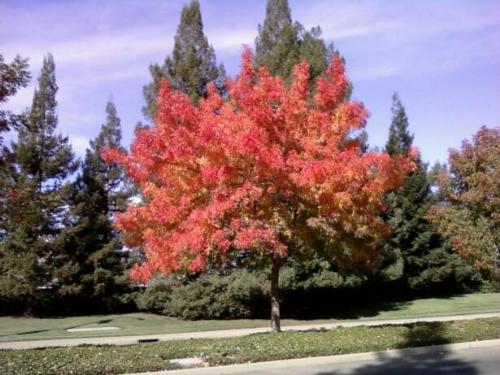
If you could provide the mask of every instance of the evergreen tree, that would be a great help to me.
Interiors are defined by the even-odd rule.
[[[456,289],[469,283],[476,275],[472,268],[456,255],[449,244],[426,219],[426,214],[434,202],[431,192],[425,165],[419,160],[415,171],[409,175],[404,186],[398,190],[387,194],[385,219],[393,227],[393,233],[383,248],[381,260],[382,273],[386,279],[403,281],[404,286],[416,291],[432,291]],[[388,140],[385,149],[391,155],[408,155],[413,143],[413,136],[409,132],[409,124],[405,109],[398,95],[393,94],[392,121],[390,127]]]
[[[15,115],[9,111],[0,109],[0,240],[5,236],[5,222],[4,224],[5,215],[4,209],[6,206],[6,193],[12,181],[11,179],[13,171],[13,155],[10,149],[3,145],[3,138],[1,133],[16,128],[26,117]],[[20,88],[27,86],[30,78],[27,61],[18,56],[10,64],[6,63],[2,55],[0,53],[0,104],[7,102],[9,98],[15,95]]]
[[[0,53],[0,104],[6,102],[11,97],[15,95],[20,88],[26,87],[31,77],[28,68],[27,60],[17,56],[10,64],[6,63],[2,55]],[[11,129],[18,121],[18,117],[7,111],[0,109],[0,133]],[[2,145],[2,139],[0,136],[0,148]]]
[[[11,191],[15,185],[14,176],[15,169],[14,160],[14,156],[10,149],[3,144],[2,132],[17,128],[20,124],[25,123],[26,117],[22,115],[16,115],[10,112],[0,108],[0,274],[0,313],[10,313],[13,301],[9,298],[7,298],[10,293],[8,291],[9,285],[4,285],[4,278],[2,275],[4,271],[4,267],[13,261],[13,253],[7,252],[4,245],[4,241],[10,227],[9,218],[12,208],[8,206]],[[30,77],[27,60],[17,56],[12,63],[5,63],[3,56],[0,54],[0,104],[7,102],[9,98],[15,95],[18,90],[28,84]]]
[[[194,0],[183,8],[180,21],[175,38],[175,42],[172,57],[168,56],[163,65],[151,64],[150,71],[153,81],[143,88],[146,104],[143,108],[143,115],[153,121],[156,110],[156,97],[160,81],[166,77],[174,88],[187,94],[193,101],[197,101],[206,94],[206,87],[207,83],[215,81],[218,88],[222,91],[225,74],[223,66],[217,67],[214,50],[204,34],[199,2]]]
[[[258,35],[255,42],[256,50],[255,58],[257,65],[261,65],[266,66],[270,73],[274,75],[278,75],[289,79],[293,66],[305,58],[310,63],[311,80],[313,80],[325,70],[333,53],[333,45],[327,46],[321,37],[321,29],[316,27],[307,32],[299,22],[292,22],[291,13],[287,0],[269,0],[267,3],[265,19],[263,25],[259,25],[258,30]]]
[[[101,157],[101,153],[104,148],[111,148],[125,151],[121,144],[121,127],[114,103],[108,102],[106,108],[106,121],[101,127],[99,135],[91,142],[86,154],[81,173],[76,180],[73,187],[73,197],[72,224],[66,239],[66,262],[71,262],[76,266],[60,281],[67,288],[75,291],[74,296],[68,300],[70,308],[78,302],[85,302],[84,306],[90,310],[115,310],[123,307],[124,299],[130,291],[126,273],[127,259],[126,253],[121,251],[122,247],[119,235],[112,227],[112,221],[115,213],[125,210],[130,191],[122,169],[116,164],[106,164]]]
[[[63,224],[68,212],[70,188],[67,179],[77,168],[73,153],[67,137],[56,134],[58,120],[56,95],[58,88],[56,81],[54,60],[50,54],[44,59],[42,69],[34,95],[32,107],[28,114],[27,123],[19,128],[17,141],[13,145],[15,164],[12,178],[13,182],[7,190],[5,206],[5,236],[0,244],[0,251],[2,255],[0,262],[0,293],[23,304],[28,310],[44,296],[43,290],[50,290],[52,296],[65,291],[60,289],[59,274],[72,264],[60,265],[60,259],[64,257],[63,239],[64,235]]]
[[[392,115],[392,119],[389,131],[389,137],[385,149],[388,154],[393,155],[406,155],[408,154],[413,143],[413,136],[409,132],[409,123],[404,106],[402,104],[398,94],[394,93],[392,97],[393,104],[391,109]]]

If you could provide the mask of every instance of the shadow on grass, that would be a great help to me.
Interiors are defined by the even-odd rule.
[[[384,312],[395,312],[408,309],[415,299],[438,298],[443,301],[450,300],[465,295],[461,293],[440,293],[436,291],[433,296],[421,295],[414,295],[398,291],[391,295],[387,290],[374,287],[356,288],[341,288],[334,290],[327,288],[317,288],[306,291],[302,290],[283,290],[282,317],[292,319],[302,320],[321,319],[331,319],[350,320],[375,317]],[[432,310],[427,313],[432,314]]]
[[[302,293],[290,293],[287,299],[284,301],[282,309],[284,318],[301,320],[322,319],[335,319],[344,320],[375,317],[384,312],[393,312],[406,309],[412,302],[412,300],[389,300],[379,297],[375,293],[371,296],[359,296],[354,293],[332,297],[320,291],[317,293],[311,293],[308,295],[302,295]]]
[[[113,319],[103,319],[96,322],[98,324],[105,324],[109,323],[113,321]]]
[[[81,324],[64,327],[60,328],[46,329],[26,331],[9,333],[5,335],[0,335],[0,337],[6,336],[23,335],[35,334],[39,333],[48,332],[59,332],[64,333],[69,329],[79,328],[82,327],[93,324],[106,324],[110,323],[114,320],[112,319],[102,319],[100,320],[85,322]]]
[[[417,347],[428,345],[442,345],[451,342],[447,337],[444,324],[439,322],[422,325],[411,325],[409,330],[400,346],[402,348],[408,348],[402,350],[397,353],[385,352],[378,352],[375,360],[368,364],[361,364],[357,367],[355,363],[351,364],[349,369],[345,371],[336,370],[330,371],[321,371],[314,374],[316,375],[394,375],[398,374],[413,375],[474,375],[479,374],[478,369],[471,363],[462,359],[455,355],[445,346],[440,346],[439,348]]]
[[[0,334],[0,337],[20,335],[20,336],[39,333],[50,332],[67,333],[67,330],[71,329],[84,327],[90,325],[96,324],[97,325],[107,324],[111,323],[117,319],[101,319],[99,320],[89,321],[83,322],[80,324],[62,327],[60,328],[44,329],[25,331],[16,332],[12,332],[5,334]],[[147,319],[140,317],[128,317],[126,318],[135,320],[139,321],[143,321]],[[67,317],[56,317],[62,319]],[[56,319],[55,317],[50,319]]]
[[[43,329],[45,330],[37,330],[23,332],[17,333],[14,334],[21,335],[34,334],[38,333],[47,332],[51,330]],[[6,335],[1,335],[4,336],[8,336]]]

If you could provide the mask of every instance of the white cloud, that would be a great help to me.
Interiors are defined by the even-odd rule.
[[[395,75],[399,73],[398,68],[395,66],[388,63],[382,65],[376,64],[368,66],[357,66],[351,67],[349,75],[356,79],[381,79],[390,77]]]
[[[74,37],[52,41],[42,44],[37,41],[33,42],[25,39],[21,42],[17,40],[3,43],[2,51],[8,59],[18,54],[32,57],[32,68],[40,68],[42,57],[49,52],[53,54],[56,63],[63,66],[76,64],[80,67],[97,66],[111,66],[117,63],[140,57],[147,56],[159,51],[171,50],[173,37],[161,33],[159,29],[149,28],[147,29],[139,29],[116,32],[112,34],[98,34],[81,37]]]
[[[239,49],[245,44],[253,46],[255,38],[257,35],[256,29],[242,30],[229,30],[219,29],[214,33],[207,34],[207,38],[216,50],[229,50],[233,51]]]
[[[74,135],[69,135],[69,140],[72,146],[75,153],[78,157],[81,157],[85,155],[87,147],[88,149],[89,147],[89,138],[85,137],[86,136]]]
[[[9,98],[9,99],[5,104],[5,108],[6,108],[16,113],[20,113],[27,109],[31,106],[33,98],[34,86],[33,79],[28,87],[20,89],[15,96]]]
[[[500,50],[497,37],[500,24],[500,7],[493,1],[476,2],[473,6],[465,3],[445,1],[399,2],[375,1],[320,1],[299,3],[292,16],[308,27],[320,25],[325,39],[333,41],[347,59],[349,70],[359,77],[365,79],[375,79],[398,75],[413,76],[425,76],[454,70],[480,63],[496,61],[500,58]]]

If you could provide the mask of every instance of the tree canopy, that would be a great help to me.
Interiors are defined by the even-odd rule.
[[[198,0],[192,0],[188,5],[184,6],[177,30],[172,57],[168,56],[163,65],[151,64],[150,70],[153,80],[150,84],[146,85],[143,90],[146,104],[143,108],[143,113],[148,119],[153,120],[156,112],[156,101],[160,80],[167,79],[174,88],[187,94],[195,102],[206,95],[206,85],[213,80],[221,91],[225,74],[223,66],[217,66],[214,49],[209,43],[203,31],[203,24]]]
[[[117,161],[124,166],[133,182],[142,188],[144,197],[143,203],[129,206],[127,212],[117,217],[117,227],[123,231],[125,243],[144,249],[148,261],[133,269],[132,276],[139,281],[147,281],[156,273],[168,273],[181,269],[203,271],[208,261],[223,261],[238,252],[255,252],[268,259],[273,266],[271,285],[273,306],[273,330],[279,330],[279,307],[277,297],[277,279],[283,259],[301,243],[314,241],[315,236],[326,238],[326,249],[342,266],[367,265],[373,260],[375,246],[386,231],[386,226],[378,217],[383,193],[402,185],[407,172],[413,168],[413,162],[408,157],[361,151],[359,142],[348,137],[351,131],[366,126],[367,111],[360,102],[345,102],[345,93],[349,86],[341,59],[334,57],[324,76],[318,79],[314,95],[309,91],[309,65],[304,62],[295,67],[292,85],[288,89],[281,77],[272,77],[265,68],[254,70],[251,52],[247,48],[243,55],[241,72],[236,80],[228,82],[229,98],[221,97],[213,84],[209,86],[207,98],[196,107],[186,95],[172,89],[166,81],[159,91],[157,120],[154,128],[138,130],[129,155],[110,149],[105,154],[108,160]],[[359,251],[353,245],[362,241],[372,243],[373,247],[362,246]]]
[[[294,66],[304,59],[308,61],[311,81],[324,72],[334,51],[332,45],[327,46],[321,36],[321,29],[317,26],[308,31],[298,22],[293,22],[289,5],[287,0],[268,0],[266,7],[266,14],[263,25],[258,26],[258,35],[255,41],[256,54],[255,58],[257,66],[266,66],[271,75],[279,75],[287,79],[291,77]]]
[[[500,242],[500,190],[497,185],[500,180],[500,129],[483,127],[474,136],[472,141],[465,140],[459,150],[454,149],[450,150],[449,161],[449,170],[443,169],[437,176],[440,198],[440,204],[433,207],[429,213],[429,217],[443,235],[449,238],[455,249],[479,269],[498,276],[499,251],[498,246]]]

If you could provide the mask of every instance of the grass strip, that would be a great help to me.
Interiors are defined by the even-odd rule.
[[[187,321],[165,316],[143,313],[41,318],[0,317],[0,342],[48,339],[143,335],[204,331],[211,330],[268,327],[269,323],[268,319],[244,319]],[[335,304],[335,314],[321,319],[303,320],[283,319],[282,326],[302,324],[319,324],[361,319],[366,320],[416,318],[494,312],[500,312],[500,293],[477,293],[472,294],[434,298],[419,299],[410,301],[380,301],[376,304],[372,301],[357,301],[353,306],[351,301],[343,300]],[[85,328],[113,326],[121,329],[110,331],[74,332],[68,332],[67,328]]]
[[[393,326],[338,328],[324,331],[285,332],[278,334],[257,334],[236,338],[183,340],[148,344],[124,346],[83,346],[67,348],[56,348],[21,350],[0,350],[0,373],[10,375],[27,374],[50,375],[79,374],[83,375],[112,374],[173,369],[175,366],[169,363],[168,359],[188,357],[201,357],[212,366],[252,362],[374,351],[429,345],[500,338],[500,318],[489,318],[464,321],[441,322],[408,324]]]

